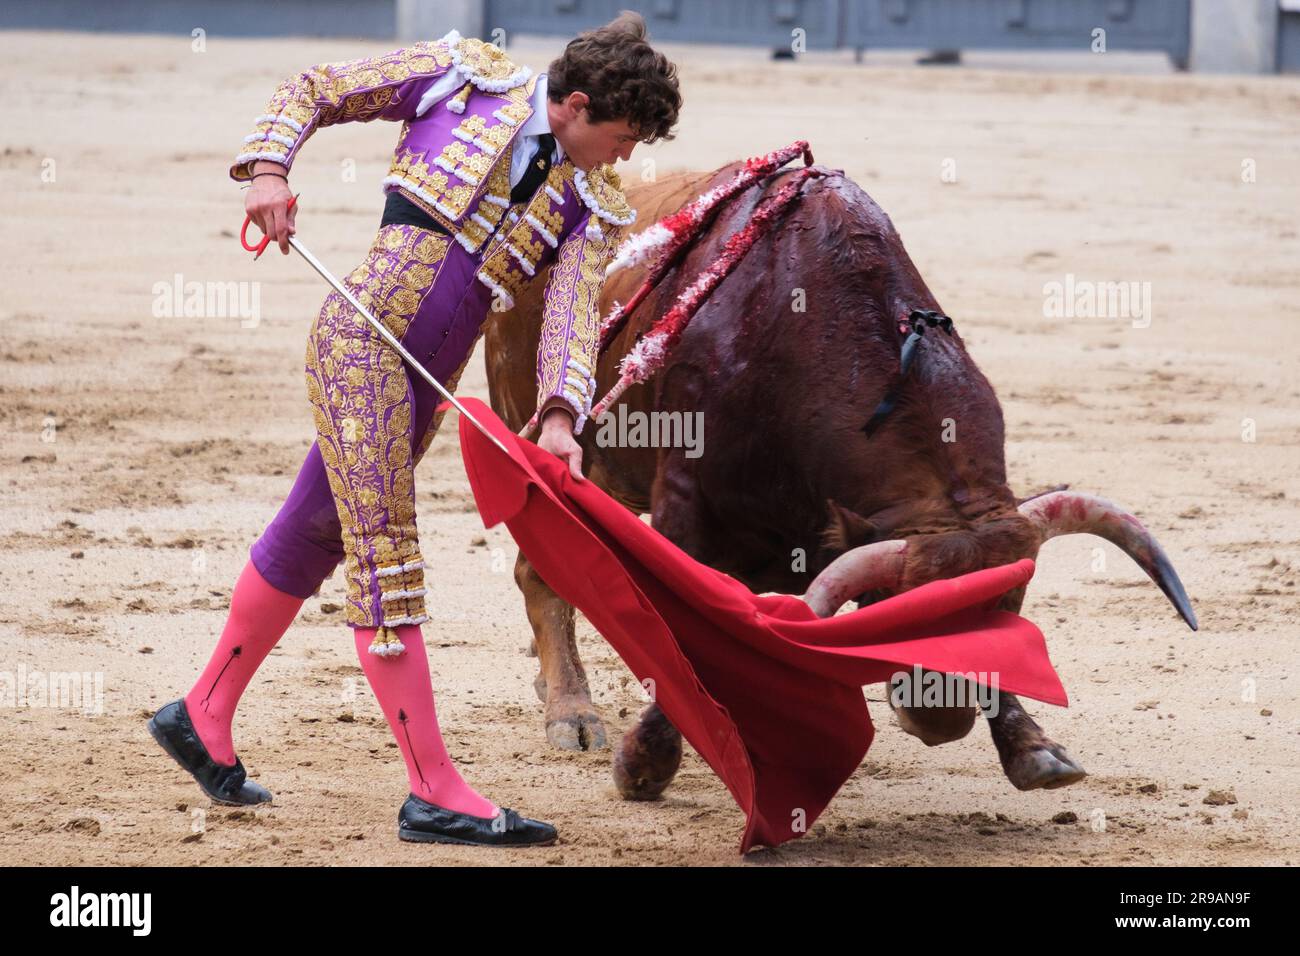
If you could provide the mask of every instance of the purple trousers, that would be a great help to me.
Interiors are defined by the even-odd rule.
[[[285,502],[251,549],[251,560],[266,580],[277,589],[302,598],[310,597],[341,561],[345,562],[348,623],[354,627],[392,627],[426,621],[424,575],[415,519],[413,470],[435,435],[443,416],[434,409],[442,399],[337,292],[330,292],[312,328],[306,350],[306,378],[317,434]],[[351,292],[449,391],[453,391],[480,335],[491,303],[491,291],[474,276],[480,260],[449,237],[411,225],[382,226],[364,262],[343,280]]]

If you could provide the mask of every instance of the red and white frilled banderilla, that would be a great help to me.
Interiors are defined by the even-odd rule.
[[[602,354],[624,326],[629,316],[689,249],[726,202],[800,155],[806,165],[777,191],[761,200],[748,224],[728,238],[716,262],[699,274],[621,360],[619,380],[593,408],[592,417],[597,418],[632,385],[643,381],[662,368],[688,324],[719,283],[737,266],[760,236],[765,234],[782,211],[797,198],[806,180],[827,175],[827,171],[812,167],[813,157],[807,141],[797,141],[789,146],[748,160],[732,179],[714,188],[625,242],[606,274],[654,258],[643,283],[625,305],[617,305],[602,322],[600,349]]]

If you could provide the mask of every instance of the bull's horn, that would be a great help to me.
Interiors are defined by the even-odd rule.
[[[1090,533],[1110,541],[1131,557],[1163,592],[1192,630],[1198,630],[1198,623],[1185,590],[1174,567],[1153,535],[1145,529],[1135,517],[1114,503],[1100,497],[1076,492],[1054,492],[1025,502],[1017,510],[1039,528],[1045,540],[1059,535],[1075,533]]]
[[[899,587],[903,576],[907,543],[903,540],[892,540],[859,546],[837,557],[814,580],[803,598],[820,618],[832,616],[847,601],[866,591]]]

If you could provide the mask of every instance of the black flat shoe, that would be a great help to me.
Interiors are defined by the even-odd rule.
[[[234,766],[224,766],[213,761],[192,723],[184,703],[183,698],[164,705],[147,723],[149,732],[160,745],[178,764],[192,775],[204,793],[217,803],[234,806],[257,804],[272,801],[272,794],[257,783],[247,780],[245,769],[237,758]]]
[[[543,846],[553,844],[557,838],[556,828],[550,824],[522,817],[514,810],[502,807],[495,818],[486,818],[453,811],[425,801],[411,794],[399,810],[398,839],[409,842],[462,844],[492,846]]]

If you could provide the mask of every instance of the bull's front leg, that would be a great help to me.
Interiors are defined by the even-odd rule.
[[[1065,749],[1049,737],[1025,711],[1018,699],[1012,694],[998,691],[996,714],[986,715],[992,737],[1007,779],[1019,790],[1054,789],[1076,783],[1087,775],[1085,770],[1069,756]],[[1019,613],[1025,596],[1024,587],[1009,592],[999,603],[999,610]]]
[[[652,703],[642,714],[637,725],[626,733],[615,755],[613,773],[616,786],[622,796],[630,800],[656,800],[672,781],[680,765],[682,754],[682,736],[656,703]]]
[[[1018,790],[1052,789],[1076,783],[1086,775],[1086,771],[1071,758],[1062,746],[1053,741],[1024,710],[1017,698],[1011,694],[999,691],[996,715],[988,717],[988,724],[1006,776]]]
[[[548,586],[521,551],[515,564],[515,581],[523,594],[527,612],[534,636],[532,647],[539,658],[539,673],[534,683],[535,690],[545,705],[544,714],[546,736],[553,747],[570,750],[602,749],[607,746],[604,726],[591,701],[588,683],[576,646],[575,609]]]

